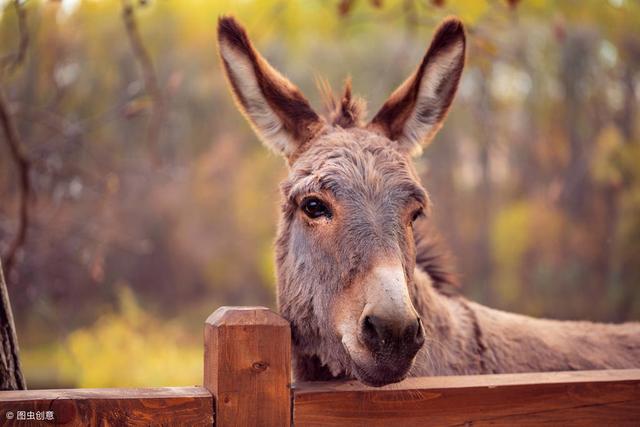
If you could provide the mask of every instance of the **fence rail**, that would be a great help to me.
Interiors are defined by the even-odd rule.
[[[372,389],[353,382],[330,384],[309,383],[296,385],[293,394],[293,418],[295,426],[383,426],[398,422],[403,426],[502,425],[546,424],[551,425],[640,425],[640,371],[636,370],[573,372],[418,378],[411,378],[396,386],[390,386],[385,389]]]
[[[276,314],[263,307],[221,307],[206,320],[204,334],[204,387],[175,387],[132,389],[85,389],[14,391],[0,392],[0,425],[35,426],[45,423],[73,426],[99,425],[120,426],[156,425],[195,426],[374,426],[517,425],[640,425],[640,369],[471,376],[409,378],[401,383],[373,389],[354,381],[343,382],[291,383],[291,335],[288,323]]]
[[[80,426],[96,425],[105,426],[147,426],[152,425],[213,426],[213,398],[210,392],[202,387],[164,387],[160,388],[117,389],[76,389],[13,391],[0,392],[0,425],[23,426],[39,426],[49,423],[57,425]]]

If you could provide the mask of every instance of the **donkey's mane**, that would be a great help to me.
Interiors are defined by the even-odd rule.
[[[325,107],[326,112],[326,119],[329,124],[346,128],[362,126],[362,120],[366,113],[366,102],[363,98],[352,95],[351,78],[346,79],[342,95],[339,99],[333,91],[330,84],[327,79],[317,77],[316,83]]]
[[[414,230],[414,239],[416,247],[416,265],[426,272],[430,276],[434,288],[441,294],[448,296],[459,295],[460,286],[458,276],[455,272],[453,258],[447,246],[443,241],[439,234],[430,222],[426,219],[417,220]]]

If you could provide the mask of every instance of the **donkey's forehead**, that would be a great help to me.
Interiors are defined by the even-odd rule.
[[[427,196],[420,184],[409,158],[397,150],[389,139],[376,133],[364,129],[354,128],[347,129],[333,128],[311,143],[311,145],[292,165],[289,177],[282,188],[288,197],[295,197],[300,194],[325,190],[331,191],[335,195],[353,196],[357,194],[365,194],[371,196],[382,194],[389,196],[396,194],[400,197],[413,196],[425,204],[427,203]]]

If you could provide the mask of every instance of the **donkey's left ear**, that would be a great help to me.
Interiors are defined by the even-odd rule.
[[[459,19],[449,18],[442,23],[437,30],[430,46],[417,70],[401,85],[392,94],[372,120],[368,127],[381,133],[397,143],[400,151],[416,154],[421,153],[421,148],[431,140],[443,122],[456,92],[464,64],[466,43],[463,25]]]
[[[241,111],[245,114],[255,131],[267,146],[291,160],[295,153],[317,134],[323,126],[324,122],[313,110],[298,88],[268,64],[251,43],[244,29],[233,17],[221,17],[218,23],[218,38],[219,48],[225,71]]]

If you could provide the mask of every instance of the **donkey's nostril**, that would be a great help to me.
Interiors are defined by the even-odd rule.
[[[360,338],[362,343],[370,350],[374,352],[382,351],[385,348],[390,348],[399,344],[403,339],[402,335],[397,329],[397,322],[375,315],[365,315],[362,320]]]
[[[380,332],[379,327],[379,319],[374,316],[365,316],[362,322],[362,333],[363,343],[370,348],[375,348],[378,344],[380,340],[379,337]]]
[[[406,326],[403,332],[403,338],[407,343],[412,342],[418,343],[419,338],[423,337],[421,322],[419,318],[416,318]]]
[[[375,328],[371,319],[370,316],[365,316],[363,323],[363,325],[365,329],[369,329],[375,331]]]

